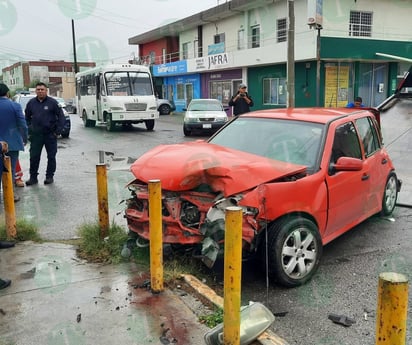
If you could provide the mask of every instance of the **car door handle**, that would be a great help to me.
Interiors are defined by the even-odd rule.
[[[363,181],[368,180],[370,176],[367,174],[363,174],[361,180]]]

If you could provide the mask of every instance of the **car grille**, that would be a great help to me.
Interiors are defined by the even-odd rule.
[[[126,103],[125,105],[126,111],[146,111],[147,105],[148,104],[142,103]]]
[[[205,118],[199,118],[199,121],[204,122],[214,122],[215,120],[215,118],[213,117],[209,117]]]

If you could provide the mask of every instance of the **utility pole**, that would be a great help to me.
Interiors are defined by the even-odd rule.
[[[294,0],[288,0],[288,31],[287,42],[288,42],[287,55],[287,107],[291,108],[295,107],[295,56],[294,52],[295,30],[294,2]]]
[[[76,47],[75,32],[74,25],[74,21],[72,18],[71,22],[72,26],[72,41],[73,47],[74,65],[74,72],[77,73],[79,72],[78,68],[77,59]]]

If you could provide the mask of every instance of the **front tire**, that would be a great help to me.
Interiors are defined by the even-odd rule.
[[[185,136],[190,136],[192,133],[190,129],[187,129],[184,125],[183,130]]]
[[[154,129],[155,121],[153,120],[145,120],[145,124],[146,128],[148,131],[152,131]]]
[[[315,273],[318,267],[322,253],[322,244],[319,232],[316,225],[309,219],[299,216],[292,217],[275,222],[269,229],[267,250],[268,248],[268,270],[269,276],[282,285],[286,287],[294,287],[302,285],[309,281]],[[261,248],[264,255],[266,248]]]
[[[396,205],[398,193],[398,181],[397,177],[395,173],[390,173],[387,179],[384,192],[382,203],[382,208],[381,215],[386,216],[388,216],[392,214]]]
[[[107,115],[106,123],[106,127],[107,131],[111,132],[115,130],[116,123],[115,125],[115,123],[112,119],[111,113]]]

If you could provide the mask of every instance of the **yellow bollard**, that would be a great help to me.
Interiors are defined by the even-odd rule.
[[[392,272],[384,272],[379,275],[378,300],[376,326],[376,345],[406,345],[406,340],[407,313],[408,307],[408,280],[405,275]]]
[[[15,239],[17,237],[16,222],[13,185],[11,164],[11,160],[9,156],[4,156],[4,165],[7,171],[2,173],[3,196],[4,202],[5,215],[6,229],[7,237]]]
[[[162,227],[162,203],[161,184],[160,180],[150,180],[148,185],[149,199],[149,219],[150,241],[150,261],[151,283],[151,288],[152,292],[157,293],[163,291],[163,250]]]
[[[105,164],[96,164],[97,187],[98,207],[100,234],[101,240],[108,236],[109,222],[109,214],[108,199],[107,176],[107,170]]]
[[[242,248],[242,208],[238,207],[226,207],[225,232],[224,255],[224,307],[223,330],[223,340],[225,345],[236,345],[240,344],[240,324],[241,318],[240,314],[241,300],[241,270]]]

